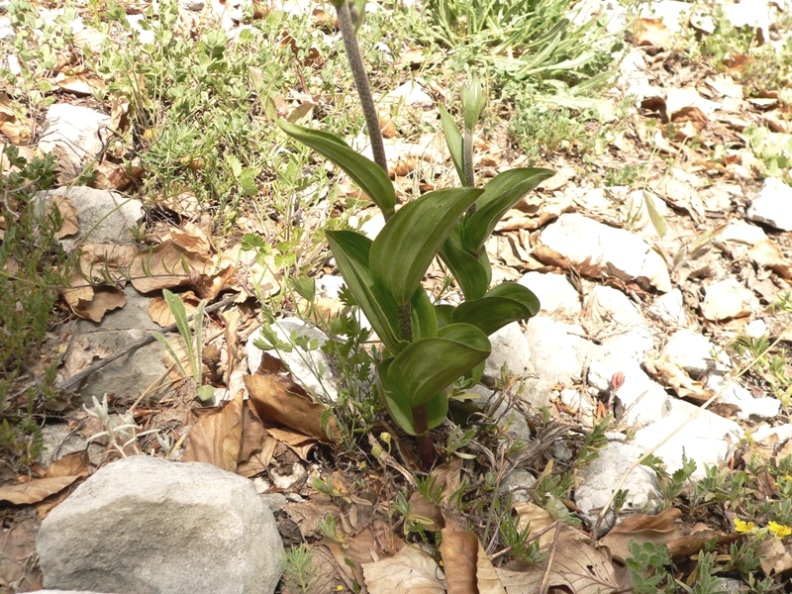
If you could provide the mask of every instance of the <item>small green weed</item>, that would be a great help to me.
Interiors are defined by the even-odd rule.
[[[54,386],[57,361],[43,369],[34,369],[39,363],[39,350],[56,318],[54,309],[68,269],[69,260],[55,239],[55,234],[63,222],[56,207],[41,217],[41,205],[37,203],[36,192],[50,188],[54,180],[55,164],[53,157],[28,161],[21,157],[13,145],[3,145],[0,159],[11,166],[2,193],[0,216],[5,226],[0,249],[0,276],[3,286],[0,296],[0,416],[2,423],[0,430],[0,449],[23,466],[35,460],[40,445],[35,417],[42,405],[56,396]]]
[[[285,552],[285,566],[282,584],[284,591],[294,594],[315,594],[318,580],[316,574],[316,570],[313,564],[314,562],[313,552],[306,544],[301,545],[289,548]]]

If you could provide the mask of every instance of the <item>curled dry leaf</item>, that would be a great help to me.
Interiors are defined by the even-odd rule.
[[[74,235],[78,233],[80,229],[78,219],[77,210],[66,195],[59,195],[54,198],[52,202],[52,206],[57,208],[63,223],[55,234],[56,239],[60,239]]]
[[[773,240],[768,238],[756,243],[748,252],[749,257],[758,265],[771,270],[786,280],[792,280],[792,264],[784,255],[781,249]]]
[[[663,48],[668,47],[673,35],[662,19],[656,18],[639,18],[634,22],[632,34],[632,41],[637,46],[648,46],[656,48]]]
[[[683,536],[677,522],[683,516],[681,511],[675,508],[669,508],[657,515],[637,514],[626,519],[617,525],[604,537],[599,540],[600,544],[607,546],[614,558],[623,561],[630,557],[628,547],[630,542],[634,541],[639,544],[650,542],[654,544],[667,544],[672,540]]]
[[[166,241],[157,246],[140,252],[130,266],[131,284],[140,292],[144,293],[191,284],[196,277],[209,276],[213,268],[210,256],[187,251],[177,245],[172,241]]]
[[[477,536],[471,532],[443,528],[442,533],[442,542],[440,549],[447,577],[448,594],[466,594],[470,593],[485,594],[506,594],[505,589]]]
[[[246,375],[244,379],[254,406],[262,421],[285,426],[325,443],[329,443],[338,432],[334,417],[329,417],[326,432],[322,425],[322,417],[328,407],[312,402],[300,387],[292,381],[272,375]]]
[[[431,556],[411,546],[407,546],[390,558],[363,564],[363,572],[365,579],[365,584],[370,594],[393,594],[397,592],[408,592],[412,594],[445,594],[446,590],[443,573]]]
[[[190,432],[182,461],[196,461],[208,463],[232,472],[236,469],[242,451],[243,435],[244,392],[239,391],[232,401],[227,402],[222,408],[212,410],[202,415]]]

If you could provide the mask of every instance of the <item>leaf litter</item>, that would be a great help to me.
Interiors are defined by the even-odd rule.
[[[374,592],[417,590],[421,592],[545,592],[559,588],[578,593],[618,591],[626,586],[618,581],[611,557],[623,561],[628,541],[666,543],[672,556],[686,558],[696,554],[710,538],[725,542],[735,536],[687,524],[673,507],[655,516],[638,515],[621,523],[597,544],[578,529],[566,525],[535,504],[517,503],[511,511],[539,540],[543,560],[527,571],[492,565],[489,552],[475,533],[461,528],[446,514],[449,497],[460,485],[461,459],[455,469],[439,468],[431,474],[443,488],[443,503],[436,506],[415,491],[411,500],[416,515],[428,519],[425,529],[443,536],[438,559],[395,533],[388,507],[389,483],[403,480],[392,465],[367,470],[394,474],[370,478],[371,493],[354,493],[353,482],[334,474],[338,494],[327,499],[309,488],[300,490],[309,497],[281,513],[300,520],[295,540],[320,537],[319,520],[329,515],[337,515],[340,532],[333,538],[325,535],[313,545],[327,585],[341,579],[350,592],[355,582]],[[225,383],[231,398],[205,410],[196,406],[187,394],[139,411],[144,428],[168,426],[183,433],[184,459],[204,461],[249,477],[264,474],[281,458],[315,465],[317,449],[333,442],[339,431],[333,419],[325,417],[326,406],[316,402],[286,374],[267,372],[237,377],[236,389],[230,389],[233,368],[239,364],[238,339],[240,321],[231,322],[224,311],[226,332],[221,341],[227,370],[216,383]],[[141,251],[127,246],[82,246],[81,268],[62,297],[74,315],[95,322],[127,303],[121,287],[127,282],[144,294],[171,288],[188,289],[181,296],[188,306],[203,298],[214,300],[225,291],[240,291],[240,300],[251,294],[249,278],[265,278],[269,294],[277,293],[281,279],[270,273],[277,267],[242,261],[239,246],[216,246],[219,241],[190,221],[198,217],[195,198],[187,192],[173,200],[173,209],[187,220]],[[713,118],[702,84],[731,101],[729,112],[759,121],[761,112],[779,107],[778,99],[761,90],[749,99],[729,75],[742,73],[750,62],[746,56],[734,55],[724,62],[728,73],[701,78],[695,68],[682,68],[665,82],[666,95],[644,98],[642,108],[674,128],[651,132],[642,120],[632,122],[636,144],[696,161],[684,144],[709,132],[726,142],[739,142],[746,122],[720,114]],[[557,185],[541,204],[522,203],[503,220],[492,251],[504,276],[516,269],[571,268],[567,262],[553,261],[544,265],[532,258],[532,233],[575,207]],[[14,505],[48,505],[92,471],[85,452],[69,455],[11,485],[0,487],[0,499]],[[705,163],[692,175],[687,162],[681,179],[649,179],[649,186],[675,210],[686,212],[697,228],[706,223],[707,207],[700,203],[701,167],[712,167],[739,180],[746,159],[737,153],[719,163]],[[632,33],[632,44],[646,48],[654,75],[661,79],[660,67],[673,71],[677,58],[668,49],[673,38],[661,18],[640,18]],[[393,171],[399,186],[409,185],[408,174],[420,178],[423,189],[433,186],[432,168],[419,163],[419,159],[435,165],[443,161],[425,149],[430,139],[394,146]],[[772,237],[752,247],[748,255],[753,263],[790,281],[788,249]],[[0,130],[13,144],[23,144],[31,137],[21,109],[5,92],[0,97]],[[4,533],[3,563],[24,561],[35,531],[35,522],[28,517]],[[102,88],[102,81],[78,70],[65,68],[53,75],[52,84],[69,93],[84,96]],[[98,186],[122,190],[144,172],[120,168],[107,161],[94,166]],[[702,399],[701,386],[678,369],[660,365],[656,372],[682,396]],[[763,551],[765,571],[786,571],[792,564],[786,548],[772,539]],[[65,200],[58,206],[65,221],[60,233],[64,238],[80,230],[73,210]],[[161,327],[172,321],[160,297],[153,297],[149,312]],[[413,66],[426,61],[421,49],[415,49],[399,58]],[[113,120],[119,127],[129,103],[112,105]],[[649,215],[658,231],[667,221],[650,207]],[[399,120],[383,115],[386,128],[397,135]],[[294,117],[311,117],[314,104],[298,111]],[[578,272],[584,276],[600,276],[582,264]],[[321,64],[321,56],[313,53],[312,65]],[[152,453],[160,450],[149,440]]]

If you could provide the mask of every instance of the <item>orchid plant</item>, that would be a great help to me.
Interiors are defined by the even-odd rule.
[[[358,153],[337,136],[280,120],[278,124],[288,135],[323,155],[347,173],[383,213],[386,225],[373,241],[354,230],[326,230],[329,247],[350,292],[385,348],[377,370],[379,392],[391,417],[404,432],[416,437],[422,464],[428,469],[436,460],[430,431],[443,423],[448,413],[449,388],[462,378],[478,383],[491,348],[488,336],[508,323],[533,317],[539,310],[539,300],[528,288],[510,281],[491,287],[491,269],[484,245],[505,213],[553,172],[542,168],[522,168],[503,171],[480,188],[475,187],[473,168],[473,134],[486,102],[484,87],[474,78],[462,94],[462,131],[447,110],[441,108],[442,125],[449,150],[463,187],[436,190],[420,196],[397,209],[397,194],[388,174],[383,141],[376,110],[357,41],[357,30],[363,15],[363,2],[357,1],[356,20],[347,0],[333,0],[370,138],[374,161]],[[454,277],[465,299],[458,305],[434,304],[421,283],[432,261],[439,256]]]

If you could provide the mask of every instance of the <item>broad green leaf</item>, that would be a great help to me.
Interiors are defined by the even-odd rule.
[[[372,245],[369,263],[373,275],[392,295],[400,306],[408,303],[419,286],[432,260],[440,249],[460,217],[481,193],[481,190],[468,188],[438,190],[431,192],[404,206],[389,220]]]
[[[449,304],[438,304],[434,305],[437,322],[439,327],[441,327],[453,323],[452,318],[455,307]]]
[[[324,132],[302,127],[280,120],[277,125],[285,132],[297,140],[315,150],[344,170],[360,187],[382,211],[387,216],[393,213],[396,202],[396,196],[394,188],[386,172],[378,165],[355,151],[339,138],[331,134]]]
[[[406,404],[403,398],[393,396],[385,393],[383,399],[390,415],[402,429],[408,434],[412,436],[419,435],[414,426],[413,414],[413,409]],[[424,404],[426,412],[428,429],[433,429],[442,424],[448,413],[448,396],[444,393],[439,393]]]
[[[491,270],[486,252],[482,251],[479,259],[462,248],[462,224],[457,224],[441,248],[439,255],[449,269],[459,285],[466,300],[482,298],[488,290],[491,277]]]
[[[447,145],[461,184],[465,183],[463,148],[463,139],[459,129],[451,116],[441,104],[439,108],[443,130]]]
[[[375,282],[368,267],[369,256],[372,243],[367,237],[352,231],[327,231],[326,235],[332,252],[336,260],[339,270],[355,300],[366,316],[382,342],[392,353],[397,353],[401,348],[397,330],[398,326],[396,304],[386,291]]]
[[[433,337],[437,335],[438,326],[438,322],[434,307],[429,297],[423,287],[419,287],[414,296],[411,302],[412,306],[412,339],[415,340],[428,337]]]
[[[484,192],[476,202],[476,211],[464,221],[464,227],[462,239],[463,247],[474,255],[478,255],[497,224],[507,211],[511,208],[526,194],[533,189],[540,183],[554,174],[552,170],[537,168],[518,168],[508,170],[499,174],[484,186]]]
[[[468,324],[452,324],[438,329],[438,337],[421,339],[411,343],[397,355],[387,369],[387,376],[381,379],[386,392],[393,395],[401,395],[412,408],[424,404],[485,359],[490,354],[491,345],[485,334],[477,328]]]
[[[491,334],[509,323],[529,318],[537,314],[540,307],[539,301],[535,294],[525,287],[516,283],[506,282],[495,287],[481,299],[465,302],[455,309],[452,318],[455,323],[464,323],[474,325],[487,335]]]

